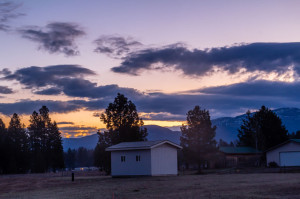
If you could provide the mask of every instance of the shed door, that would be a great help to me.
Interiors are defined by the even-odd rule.
[[[280,155],[280,166],[300,166],[300,152],[281,152]]]

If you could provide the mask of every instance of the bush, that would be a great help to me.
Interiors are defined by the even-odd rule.
[[[270,162],[268,166],[271,168],[277,168],[278,166],[278,164],[277,163],[273,161],[274,162]]]

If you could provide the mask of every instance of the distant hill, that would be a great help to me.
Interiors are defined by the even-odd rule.
[[[148,135],[147,139],[151,141],[154,140],[169,140],[175,143],[179,144],[180,140],[180,136],[181,132],[177,131],[173,131],[167,128],[154,125],[144,125],[147,129],[148,133]],[[97,134],[93,134],[93,135],[86,136],[81,138],[63,138],[63,143],[64,151],[68,151],[68,148],[74,149],[78,149],[80,147],[84,147],[88,149],[94,149],[96,145],[98,140],[98,136]]]
[[[217,126],[216,135],[216,139],[218,142],[220,138],[221,139],[227,142],[233,141],[237,139],[238,130],[242,123],[243,119],[246,119],[246,114],[235,117],[225,117],[219,118],[212,120],[213,125]],[[282,120],[283,123],[286,127],[289,133],[295,132],[300,129],[300,109],[296,108],[281,108],[273,110]],[[145,126],[148,130],[148,135],[147,140],[169,140],[175,143],[180,144],[180,139],[181,131],[173,131],[165,127],[154,125],[147,125]],[[98,138],[97,134],[92,135],[79,138],[63,138],[64,143],[63,144],[65,152],[69,148],[76,149],[82,146],[86,148],[91,149],[95,148]]]
[[[84,147],[88,149],[94,149],[98,141],[98,135],[96,134],[92,134],[94,135],[91,135],[79,138],[63,138],[63,146],[65,152],[66,150],[67,152],[68,148],[74,149],[78,149],[80,147]]]

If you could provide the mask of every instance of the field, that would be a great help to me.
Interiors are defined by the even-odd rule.
[[[154,177],[126,178],[112,178],[108,176],[102,176],[97,172],[90,173],[76,173],[74,182],[71,181],[71,177],[68,173],[66,177],[61,174],[38,174],[12,175],[0,176],[0,198],[31,198],[41,198],[45,199],[50,198],[70,198],[74,199],[91,198],[186,198],[280,198],[300,198],[300,173],[274,173],[252,174],[218,174],[196,175],[184,175],[176,176]]]

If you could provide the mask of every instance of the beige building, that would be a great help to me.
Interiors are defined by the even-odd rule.
[[[111,176],[136,176],[143,175],[147,176],[168,175],[178,175],[177,156],[177,150],[182,148],[182,147],[170,141],[165,140],[163,141],[152,141],[130,142],[123,142],[109,147],[105,150],[111,152]]]
[[[275,162],[278,166],[284,167],[282,166],[300,166],[300,139],[291,139],[270,149],[266,152],[266,157],[268,166],[271,162]]]

